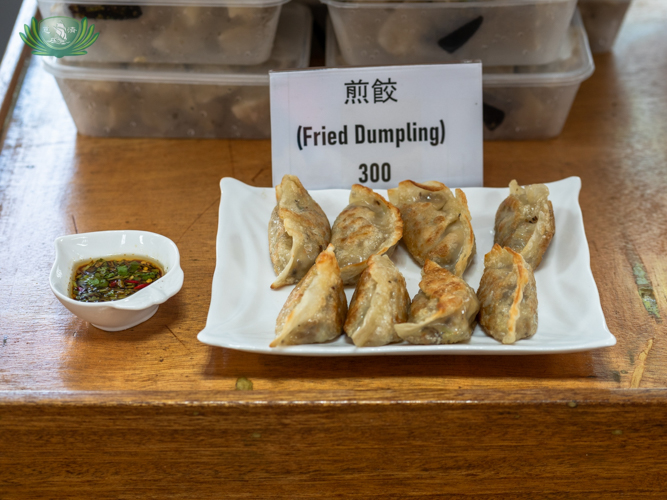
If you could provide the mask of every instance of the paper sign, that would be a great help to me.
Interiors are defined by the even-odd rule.
[[[448,64],[354,68],[335,68],[270,72],[273,185],[279,184],[284,174],[297,175],[308,189],[347,188],[357,183],[373,188],[390,188],[407,179],[418,181],[438,180],[450,186],[483,186],[482,76],[481,63]]]

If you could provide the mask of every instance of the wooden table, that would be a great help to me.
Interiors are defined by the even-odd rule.
[[[608,326],[619,342],[615,347],[577,354],[530,356],[435,356],[315,359],[257,355],[201,345],[195,337],[205,324],[214,265],[220,177],[231,176],[258,187],[271,185],[270,141],[101,139],[79,136],[53,79],[41,70],[37,56],[28,60],[25,75],[18,64],[16,104],[10,109],[13,72],[3,65],[2,83],[8,113],[0,156],[0,499],[91,498],[463,498],[664,498],[667,490],[667,221],[667,4],[662,0],[635,0],[612,54],[596,56],[596,73],[582,85],[562,135],[551,141],[485,143],[485,186],[506,186],[513,177],[524,183],[552,181],[576,174],[583,179],[581,202],[595,276]],[[149,230],[168,236],[179,245],[186,279],[181,293],[164,304],[150,321],[118,334],[101,331],[69,314],[56,300],[47,286],[55,238],[62,234],[124,228]],[[235,390],[240,376],[252,380],[253,390]],[[21,60],[16,44],[8,53],[14,62]]]

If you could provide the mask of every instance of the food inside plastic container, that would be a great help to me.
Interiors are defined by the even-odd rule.
[[[108,4],[98,4],[99,0],[79,0],[75,3],[47,0],[39,0],[40,11],[43,17],[65,16],[77,19],[87,17],[101,35],[83,58],[88,62],[124,62],[224,64],[238,64],[253,65],[265,62],[270,56],[281,7],[287,0],[143,0],[126,5],[118,5],[113,0]]]
[[[559,49],[559,59],[551,64],[541,65],[483,67],[483,115],[485,140],[512,139],[543,139],[558,136],[563,127],[580,84],[594,72],[594,64],[580,15],[576,14],[573,19],[567,35]],[[347,66],[340,52],[333,30],[330,25],[327,31],[326,66]]]
[[[270,137],[269,70],[307,67],[310,54],[311,16],[307,7],[294,4],[283,8],[271,60],[259,66],[165,65],[133,64],[86,64],[81,61],[44,60],[45,69],[55,76],[79,132],[85,135],[123,137],[181,137],[266,138]]]
[[[574,16],[567,40],[562,47],[561,59],[551,64],[531,66],[518,66],[507,68],[486,67],[483,71],[483,99],[484,139],[544,139],[558,136],[562,130],[581,82],[588,78],[594,72],[594,64],[581,18],[578,14]]]
[[[588,36],[591,49],[593,53],[599,53],[608,52],[611,50],[624,19],[631,0],[579,0],[579,8]]]
[[[461,1],[369,1],[321,0],[327,5],[344,59],[350,65],[429,63],[445,62],[466,59],[480,59],[484,64],[495,65],[543,64],[554,61],[576,5],[576,0],[483,0]]]

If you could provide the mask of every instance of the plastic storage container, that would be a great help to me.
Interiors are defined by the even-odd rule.
[[[612,48],[623,21],[631,0],[579,0],[579,7],[588,36],[592,52],[597,53],[609,52]]]
[[[520,65],[549,63],[555,60],[578,0],[486,0],[417,2],[384,1],[321,0],[327,5],[344,59],[351,65],[360,66],[378,64],[434,63],[477,58],[487,65]]]
[[[221,64],[255,65],[267,61],[271,52],[281,7],[287,0],[105,0],[102,5],[99,0],[78,0],[71,2],[48,0],[37,0],[42,17],[65,16],[80,19],[86,16],[100,34],[96,42],[87,50],[88,54],[76,58],[84,58],[86,62],[123,62]]]
[[[210,138],[266,138],[270,137],[269,70],[307,67],[309,61],[312,20],[308,7],[296,4],[285,6],[282,13],[271,58],[268,62],[256,67],[122,64],[76,64],[44,57],[44,68],[55,76],[79,132],[83,135],[121,137],[187,137]]]
[[[581,82],[590,77],[594,70],[594,63],[581,18],[578,13],[572,18],[572,23],[562,44],[559,49],[559,59],[555,62],[545,65],[495,67],[483,66],[483,115],[485,140],[528,139],[544,139],[557,136],[561,132]],[[326,66],[346,66],[332,29],[327,29]]]

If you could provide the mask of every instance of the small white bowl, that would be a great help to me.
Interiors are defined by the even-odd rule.
[[[182,287],[184,275],[180,265],[180,256],[176,244],[168,238],[158,234],[144,231],[121,230],[117,231],[105,231],[63,236],[55,240],[56,259],[50,274],[50,285],[53,292],[58,299],[69,311],[100,329],[108,331],[119,331],[133,327],[151,318],[157,310],[159,305],[175,295]],[[70,293],[75,270],[80,265],[94,258],[141,257],[155,262],[163,268],[164,275],[149,286],[124,299],[115,301],[92,303],[77,301],[71,298]]]

